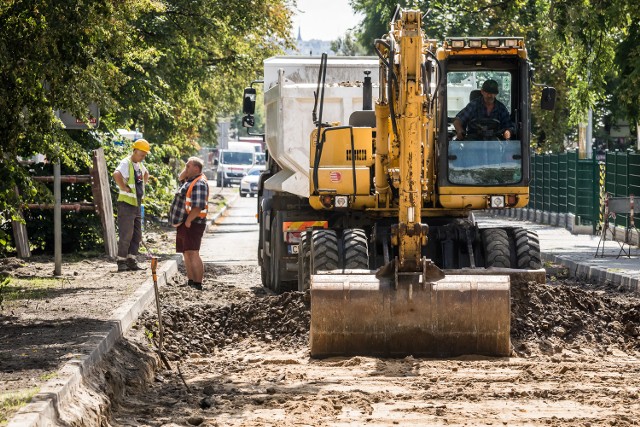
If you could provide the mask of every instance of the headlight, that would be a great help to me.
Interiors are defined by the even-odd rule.
[[[469,46],[473,48],[481,48],[482,46],[482,40],[478,39],[471,39],[473,40],[469,40]]]
[[[491,196],[490,203],[490,207],[495,208],[503,208],[504,206],[504,196]]]
[[[514,48],[518,46],[518,40],[516,39],[506,39],[505,42],[505,46]]]
[[[491,39],[487,41],[487,46],[493,48],[500,47],[500,40],[498,39]]]
[[[337,208],[347,208],[348,206],[348,197],[346,196],[336,196],[334,200],[334,206]]]

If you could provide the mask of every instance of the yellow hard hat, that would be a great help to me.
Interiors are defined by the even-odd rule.
[[[144,139],[138,139],[134,142],[133,147],[133,149],[137,149],[145,152],[148,153],[150,152],[150,145],[148,141]]]

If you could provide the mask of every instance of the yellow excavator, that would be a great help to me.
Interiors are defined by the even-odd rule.
[[[327,58],[321,60],[313,118],[316,127],[310,135],[308,203],[317,214],[306,214],[306,228],[298,233],[298,288],[304,290],[310,288],[311,312],[310,350],[313,357],[353,355],[446,357],[467,354],[502,356],[510,355],[510,281],[515,280],[544,280],[537,234],[519,227],[480,228],[473,219],[473,210],[517,208],[527,206],[529,195],[530,88],[533,82],[523,38],[514,37],[479,37],[449,38],[439,43],[424,36],[420,10],[396,9],[388,35],[374,42],[378,60],[378,94],[374,110],[367,108],[366,94],[372,90],[369,76],[364,79],[364,109],[350,114],[349,123],[323,122]],[[504,126],[491,117],[471,120],[465,137],[458,140],[453,124],[456,115],[490,78],[500,86],[498,97],[510,113],[510,137],[505,139]],[[542,91],[542,108],[552,109],[556,91],[546,86]],[[276,233],[287,235],[289,222]]]

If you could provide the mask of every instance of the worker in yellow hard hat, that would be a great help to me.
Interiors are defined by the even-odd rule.
[[[150,174],[142,162],[151,149],[149,142],[144,139],[138,139],[132,145],[133,153],[122,160],[114,172],[113,177],[118,187],[119,191],[117,202],[117,220],[119,232],[117,260],[118,272],[143,270],[143,268],[139,266],[136,259],[142,239],[142,215],[141,208],[145,187]]]

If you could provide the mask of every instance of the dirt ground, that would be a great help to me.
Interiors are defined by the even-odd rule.
[[[158,326],[155,306],[142,315],[137,325],[92,374],[72,406],[62,413],[66,425],[137,426],[200,426],[483,425],[623,426],[640,424],[640,297],[618,289],[573,282],[556,269],[545,284],[512,285],[512,356],[508,358],[464,357],[443,360],[411,358],[389,359],[362,357],[310,359],[308,350],[309,310],[304,294],[296,292],[277,296],[261,287],[258,266],[208,265],[203,292],[187,287],[181,272],[161,292],[166,363],[153,350],[158,344]],[[3,300],[0,315],[0,396],[36,388],[44,383],[66,360],[91,348],[90,333],[107,326],[105,321],[129,288],[140,284],[150,272],[115,273],[115,264],[102,259],[87,259],[63,265],[64,279],[40,293],[26,287],[3,291],[3,295],[22,295],[16,300]],[[54,265],[49,260],[0,260],[0,269],[17,278],[49,277]],[[160,232],[146,241],[163,260],[173,255],[173,236]]]

